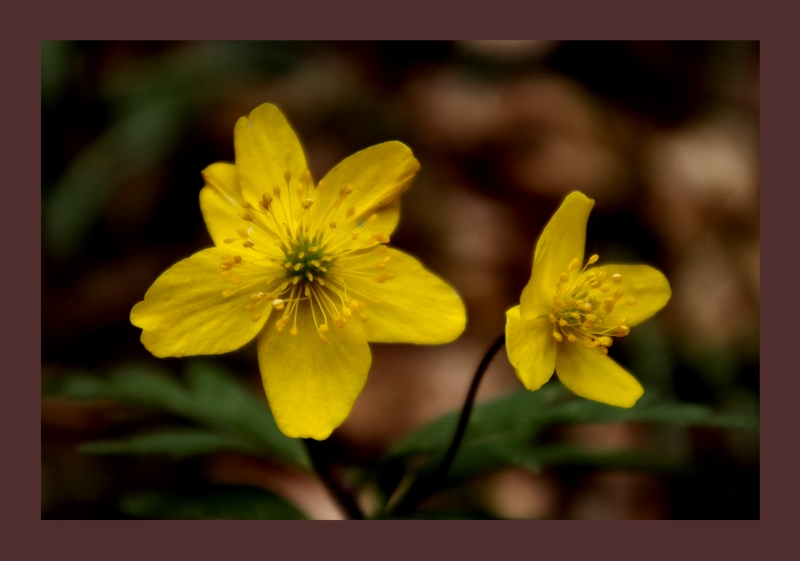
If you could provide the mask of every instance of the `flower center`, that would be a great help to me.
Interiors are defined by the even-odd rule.
[[[285,259],[282,264],[286,270],[286,277],[296,283],[295,278],[311,283],[316,279],[325,278],[326,274],[331,263],[331,259],[325,256],[323,249],[315,239],[310,240],[302,234],[290,242],[290,246],[283,249]]]
[[[612,337],[622,337],[629,334],[630,328],[625,325],[627,319],[615,313],[613,322],[607,319],[617,305],[635,306],[637,302],[635,298],[624,299],[625,290],[617,285],[623,281],[622,274],[613,274],[609,277],[607,271],[593,272],[586,272],[586,267],[598,261],[599,257],[596,253],[590,257],[583,269],[576,273],[580,263],[576,257],[569,265],[568,270],[560,275],[556,285],[556,292],[553,298],[553,312],[548,315],[553,327],[552,335],[557,342],[580,343],[587,348],[594,348],[605,356],[613,342]]]
[[[351,263],[356,258],[385,252],[389,236],[367,230],[378,218],[376,213],[358,223],[354,206],[343,204],[353,190],[349,184],[342,186],[330,208],[316,210],[313,197],[323,190],[322,183],[314,188],[308,171],[294,183],[290,172],[285,172],[286,189],[273,186],[272,195],[265,192],[257,203],[243,202],[239,217],[248,224],[248,229],[238,228],[235,237],[224,239],[225,244],[241,243],[243,255],[223,255],[221,276],[229,279],[233,287],[222,292],[222,298],[229,298],[244,291],[255,290],[244,309],[255,323],[272,310],[281,312],[273,325],[281,333],[290,322],[289,335],[298,336],[297,315],[301,309],[309,310],[321,342],[328,344],[329,321],[341,329],[354,314],[363,322],[368,321],[366,299],[376,306],[384,302],[364,295],[353,287],[354,281],[367,277],[379,283],[390,280],[395,276],[386,270],[390,257],[380,258],[374,265],[380,272],[376,273],[354,268]],[[274,212],[277,204],[282,213]]]

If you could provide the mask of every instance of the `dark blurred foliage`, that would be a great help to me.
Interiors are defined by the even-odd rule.
[[[436,349],[374,344],[371,376],[348,421],[334,433],[329,445],[342,472],[370,465],[404,436],[460,404],[479,358],[504,327],[504,311],[515,304],[528,277],[535,238],[564,195],[577,188],[596,200],[588,231],[587,250],[599,253],[603,262],[648,263],[663,270],[673,286],[673,299],[662,313],[614,345],[611,355],[640,378],[648,394],[707,406],[724,413],[758,416],[759,363],[758,42],[516,42],[43,42],[42,47],[42,381],[44,389],[42,443],[43,518],[121,518],[147,515],[156,498],[138,498],[121,509],[120,497],[131,491],[204,492],[221,517],[239,489],[207,490],[209,483],[256,486],[291,498],[310,518],[340,516],[321,486],[305,473],[233,452],[186,458],[88,455],[75,451],[84,442],[125,436],[176,418],[104,400],[76,401],[47,391],[78,371],[103,375],[126,366],[166,369],[182,380],[183,359],[155,360],[139,342],[139,331],[128,322],[128,313],[163,269],[211,243],[199,210],[200,170],[217,160],[233,161],[233,124],[262,102],[277,103],[295,128],[317,180],[343,157],[370,145],[392,139],[408,143],[423,167],[402,201],[402,220],[391,240],[455,285],[468,305],[468,329],[459,341]],[[546,430],[541,442],[573,443],[592,450],[661,449],[681,452],[693,465],[690,471],[621,470],[580,461],[533,470],[512,469],[490,472],[432,504],[436,508],[455,504],[472,515],[529,518],[758,518],[758,436],[713,428],[586,424]],[[253,345],[215,359],[263,401]],[[478,399],[497,397],[520,387],[502,353],[489,370]]]

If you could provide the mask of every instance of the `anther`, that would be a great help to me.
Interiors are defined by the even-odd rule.
[[[329,224],[329,226],[331,229],[335,229],[336,227],[336,223],[337,222],[333,221]]]
[[[255,309],[255,304],[248,304],[245,308],[246,311],[251,312]]]
[[[555,331],[554,330],[552,334],[554,339],[559,342],[559,343],[563,341],[563,337],[559,332]]]
[[[324,333],[328,331],[329,330],[329,326],[326,324],[321,324],[318,329],[319,329],[319,332]]]
[[[574,258],[570,263],[568,267],[569,270],[573,270],[578,268],[580,264],[578,258]]]
[[[222,297],[226,298],[232,296],[237,291],[231,290],[225,290],[221,292]]]
[[[362,322],[367,322],[368,320],[368,318],[365,313],[359,312],[359,317]]]
[[[240,284],[244,281],[243,280],[241,277],[237,276],[233,276],[230,278],[230,282],[234,284]]]
[[[253,220],[252,216],[248,213],[247,212],[237,211],[237,213],[241,219],[245,220],[246,221],[251,221]]]
[[[289,332],[291,336],[297,336],[299,331],[296,325],[293,325]]]
[[[367,221],[367,225],[371,225],[375,223],[378,219],[378,215],[373,213]]]
[[[320,335],[320,340],[322,343],[327,345],[328,343],[328,339],[324,335]]]
[[[570,333],[567,334],[567,339],[569,343],[573,343],[577,342],[577,338],[574,334]]]
[[[251,320],[254,322],[256,322],[261,319],[262,315],[260,314],[256,314],[252,316]]]
[[[314,278],[311,272],[306,272],[306,277],[308,278],[309,282],[313,282]]]
[[[233,258],[233,260],[237,263],[241,263],[242,261],[242,257],[238,255],[234,255]]]
[[[279,299],[276,299],[272,302],[273,306],[276,310],[280,310],[283,309],[285,305],[284,300],[277,298]]]
[[[222,241],[226,244],[230,244],[236,241],[236,239],[234,238],[226,238]]]
[[[250,203],[245,201],[246,202],[242,202],[242,207],[246,209],[249,209],[253,208],[251,204]]]
[[[301,263],[296,263],[293,268],[294,268],[295,271],[299,271],[302,267],[303,269],[303,264]]]
[[[621,283],[623,279],[622,275],[620,274],[614,274],[613,276],[612,274],[611,280],[615,283]]]
[[[301,203],[301,206],[302,208],[307,210],[308,209],[313,205],[314,201],[310,199],[307,199]]]
[[[568,281],[569,279],[569,274],[565,273],[562,273],[559,278],[560,283],[564,283]]]
[[[592,264],[598,261],[599,259],[599,255],[597,254],[593,254],[589,259],[587,263],[588,264]]]
[[[387,251],[387,247],[384,245],[379,245],[372,253],[378,254],[383,253],[386,251]]]
[[[246,239],[249,238],[249,235],[247,231],[241,228],[237,228],[239,229],[236,229],[236,233],[242,238]]]
[[[557,322],[557,319],[553,313],[550,313],[548,317],[549,317],[550,322],[554,324]],[[579,319],[579,318],[578,314],[574,314],[574,316],[578,316],[574,319]]]
[[[278,185],[274,185],[273,188],[273,193],[275,197],[280,198],[281,194],[281,190],[279,186]]]
[[[624,295],[624,291],[621,287],[620,289],[617,289],[614,296],[615,301],[619,301]]]
[[[639,302],[634,298],[630,298],[626,303],[627,306],[634,306]]]
[[[248,249],[254,247],[254,242],[253,242],[249,240],[243,242],[243,247],[248,248]]]
[[[286,183],[288,187],[292,176],[291,171],[287,170],[288,171],[284,171],[283,175]]]

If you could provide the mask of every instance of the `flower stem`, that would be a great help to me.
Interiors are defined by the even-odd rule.
[[[480,363],[474,375],[463,406],[456,430],[450,445],[442,461],[436,470],[430,474],[422,474],[415,482],[393,510],[393,514],[397,516],[404,516],[412,513],[423,500],[435,491],[444,481],[448,471],[457,453],[466,430],[479,385],[484,374],[495,355],[505,343],[505,333],[497,339],[487,351]]]
[[[330,445],[326,442],[322,442],[311,439],[302,439],[309,454],[312,464],[317,473],[327,488],[347,514],[350,519],[355,520],[364,520],[364,515],[350,492],[342,486],[338,480],[332,475],[329,455],[327,449]]]

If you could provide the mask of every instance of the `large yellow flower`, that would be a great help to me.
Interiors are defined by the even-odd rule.
[[[636,379],[606,355],[614,337],[622,337],[630,333],[630,328],[651,317],[666,304],[671,295],[669,284],[662,273],[646,265],[607,265],[586,269],[598,260],[598,255],[592,255],[582,268],[587,219],[594,202],[581,193],[575,192],[568,195],[545,228],[536,245],[531,277],[522,293],[519,305],[507,311],[506,342],[509,359],[526,389],[536,390],[549,380],[555,370],[563,384],[579,396],[617,406],[632,407],[643,393],[643,388]]]
[[[466,322],[464,306],[453,288],[426,270],[410,255],[386,246],[399,218],[399,196],[408,186],[420,166],[406,145],[392,141],[362,150],[339,163],[315,186],[299,141],[279,109],[265,103],[237,121],[234,132],[235,163],[214,163],[202,172],[206,183],[200,193],[200,207],[215,246],[184,259],[160,275],[131,313],[131,323],[143,329],[141,341],[157,357],[226,353],[239,348],[256,337],[260,370],[266,394],[279,427],[287,436],[324,439],[345,420],[365,382],[372,359],[367,341],[436,344],[452,341],[462,333]]]

